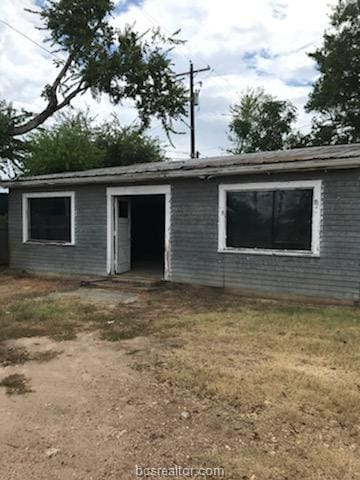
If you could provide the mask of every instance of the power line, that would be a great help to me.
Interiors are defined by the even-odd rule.
[[[205,150],[206,151],[211,150],[209,151],[214,150],[219,150],[233,146],[232,144],[227,144],[227,145],[212,147],[207,147],[201,148],[201,150]]]
[[[172,32],[162,24],[152,15],[143,8],[139,8],[141,13],[143,13],[144,16],[148,18],[153,25],[157,25],[159,26],[166,32],[170,35],[172,35]],[[203,59],[198,55],[194,55],[193,53],[187,45],[186,41],[185,43],[185,47],[190,55],[196,59],[194,60],[199,60],[200,62],[198,63],[202,63],[207,64],[208,62]],[[181,52],[178,53],[188,62],[190,60],[190,56],[188,57],[187,57]]]
[[[163,127],[161,124],[153,127],[152,127],[146,131],[147,134],[151,134],[150,133]]]
[[[214,78],[220,78],[232,88],[234,88],[234,86],[230,80],[229,81],[228,75],[220,72],[217,69],[208,67],[207,69],[203,69],[199,71],[209,70],[209,74],[205,78],[205,80],[211,77]],[[191,132],[191,157],[194,158],[195,156],[195,148],[194,144],[195,140],[194,117],[194,112],[193,110],[194,106],[192,101],[190,110],[191,124],[190,128]],[[140,10],[143,14],[143,15],[149,19],[151,23],[156,24],[162,28],[168,33],[171,34],[170,31],[153,16],[143,8],[140,8]],[[201,150],[212,150],[225,149],[230,147],[233,145],[229,144],[224,146],[218,147],[210,147]],[[303,50],[316,43],[312,42],[301,47],[297,51]],[[300,130],[311,127],[311,125],[304,125],[297,128]],[[193,88],[193,76],[191,76],[190,86]],[[193,55],[188,46],[187,45],[184,47]],[[186,60],[188,60],[183,53],[179,52]],[[191,91],[190,98],[193,99],[193,91]],[[223,116],[230,116],[231,114],[224,113]],[[294,52],[291,51],[286,53],[289,55]],[[203,60],[198,55],[198,59]],[[179,74],[175,76],[182,76],[182,74]],[[192,67],[192,63],[190,60],[190,64]],[[187,72],[187,74],[191,74],[191,72]],[[204,61],[205,65],[208,62]],[[214,77],[213,73],[217,74]],[[192,73],[196,73],[195,71]]]
[[[169,34],[171,34],[168,29],[167,29],[162,25],[154,18],[147,12],[142,8],[139,8],[140,11],[143,15],[152,25],[159,26]],[[182,52],[179,52],[180,54],[186,61],[187,63],[189,60],[189,58],[185,56]]]
[[[7,22],[0,18],[0,22],[18,34],[25,38],[32,43],[47,53],[53,56],[58,60],[61,61],[61,59],[55,54],[49,50],[45,48],[45,47],[28,36],[27,35],[11,25],[11,24]]]
[[[139,9],[141,13],[150,20],[152,24],[156,24],[169,34],[171,34],[170,30],[167,28],[162,24],[153,16],[143,8],[140,7]],[[209,72],[208,76],[204,78],[206,79],[210,77],[212,73],[216,73],[215,77],[212,78],[221,77],[231,88],[235,87],[233,85],[227,77],[226,74],[223,74],[214,68],[211,69],[209,69],[210,73]],[[200,60],[201,63],[207,64],[208,62],[201,58],[198,54],[196,55],[193,54],[187,44],[185,44],[185,47],[188,51],[195,59]],[[187,58],[184,54],[179,52],[188,62],[190,58]]]
[[[175,148],[175,153],[178,154],[187,156],[189,155],[188,152],[184,151],[180,151],[176,149]]]

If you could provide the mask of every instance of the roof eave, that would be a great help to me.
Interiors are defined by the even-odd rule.
[[[141,172],[135,174],[105,175],[49,179],[35,179],[0,182],[0,186],[7,188],[27,188],[72,185],[97,184],[129,183],[155,181],[161,181],[175,179],[221,177],[232,175],[243,175],[305,171],[313,171],[335,169],[347,169],[360,168],[360,157],[352,157],[354,158],[332,159],[322,159],[293,162],[288,162],[269,164],[245,165],[235,165],[224,167],[215,167],[197,168],[189,170],[179,170],[151,172]]]

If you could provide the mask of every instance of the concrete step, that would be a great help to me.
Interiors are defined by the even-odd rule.
[[[122,275],[114,277],[108,277],[108,278],[82,282],[82,286],[92,288],[116,289],[137,290],[152,290],[157,289],[164,285],[166,282],[159,278],[153,278],[149,277],[132,275],[126,276],[127,274]]]

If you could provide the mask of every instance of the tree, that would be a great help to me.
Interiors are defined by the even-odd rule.
[[[135,163],[152,162],[164,160],[165,156],[158,141],[149,137],[135,127],[122,127],[115,117],[112,122],[98,126],[94,126],[94,119],[90,117],[89,112],[79,112],[75,114],[61,114],[54,125],[46,129],[42,128],[31,134],[28,142],[28,146],[20,167],[24,175],[37,175],[84,170],[94,168],[128,165]]]
[[[292,134],[292,125],[296,118],[296,109],[289,101],[281,101],[265,93],[263,89],[250,90],[243,93],[238,104],[231,107],[232,119],[230,125],[230,130],[229,139],[234,143],[234,147],[228,151],[235,154],[283,149],[287,146]]]
[[[164,37],[158,29],[139,34],[131,27],[127,26],[122,30],[116,29],[109,21],[114,6],[111,0],[48,0],[39,12],[32,12],[39,14],[49,34],[49,40],[54,53],[60,60],[54,59],[58,70],[57,76],[51,84],[45,85],[41,96],[47,101],[43,112],[27,116],[20,121],[18,113],[10,106],[1,105],[0,114],[4,119],[0,124],[0,136],[2,143],[2,150],[1,154],[12,160],[19,154],[13,150],[14,139],[31,131],[40,126],[51,116],[70,104],[74,98],[90,91],[95,98],[104,93],[108,95],[113,104],[118,105],[125,99],[133,100],[143,128],[148,127],[151,117],[159,119],[167,132],[173,131],[172,122],[186,113],[186,92],[180,80],[175,77],[169,53],[178,43],[176,31],[172,37]]]
[[[310,138],[310,143],[315,145],[360,142],[360,13],[359,2],[352,0],[339,0],[331,15],[331,29],[324,34],[322,46],[309,55],[316,61],[320,75],[315,83],[305,110],[318,114],[313,121],[313,126]]]
[[[103,162],[105,167],[116,166],[124,166],[139,163],[155,162],[165,160],[165,155],[158,140],[145,135],[139,128],[133,127],[123,127],[115,120],[111,123],[105,123],[99,130],[97,136],[96,143],[104,152],[104,157]]]
[[[71,118],[69,117],[60,118],[56,124],[50,128],[37,130],[30,137],[27,150],[24,156],[22,164],[20,168],[25,175],[39,175],[51,173],[57,173],[73,171],[77,171],[94,168],[102,167],[105,153],[101,148],[96,145],[94,133],[88,122],[88,118],[83,115],[79,114]]]
[[[10,105],[5,102],[0,100],[0,172],[10,176],[14,167],[17,168],[20,166],[23,156],[26,151],[26,145],[24,141],[11,135],[11,131],[18,125],[28,118],[28,114],[23,111],[18,112]]]

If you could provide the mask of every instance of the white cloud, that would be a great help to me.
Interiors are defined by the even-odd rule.
[[[306,126],[311,121],[303,109],[310,88],[309,84],[317,77],[313,62],[305,54],[321,43],[323,31],[327,27],[329,8],[337,0],[254,0],[247,2],[236,0],[225,0],[221,2],[213,0],[152,0],[137,1],[120,0],[113,23],[118,26],[135,22],[139,30],[145,30],[151,26],[160,26],[169,34],[181,27],[181,37],[187,40],[186,44],[178,48],[173,57],[176,71],[184,71],[188,66],[188,60],[192,59],[197,67],[212,66],[213,72],[199,75],[197,80],[202,80],[201,103],[197,116],[197,139],[200,152],[208,155],[217,153],[229,143],[226,135],[229,107],[236,100],[239,93],[247,86],[261,86],[279,98],[292,100],[299,109],[298,126]],[[40,96],[43,86],[54,77],[55,69],[49,55],[38,47],[4,25],[0,23],[0,97],[37,112],[44,104]],[[45,34],[33,27],[39,25],[39,19],[35,16],[25,12],[23,8],[35,8],[35,0],[1,0],[0,18],[41,44]],[[109,118],[110,112],[115,110],[124,123],[131,122],[136,116],[128,101],[121,107],[114,108],[105,97],[98,104],[88,94],[74,102],[75,107],[89,106],[92,113],[100,119]],[[173,139],[177,149],[168,148],[175,157],[187,156],[189,137],[182,135]],[[156,122],[151,133],[167,141]]]
[[[1,67],[0,86],[0,97],[12,102],[17,106],[40,108],[42,102],[39,98],[44,84],[50,80],[56,71],[51,60],[51,56],[21,35],[2,23],[0,23],[0,63]],[[32,0],[23,0],[15,2],[8,0],[1,0],[0,18],[41,45],[45,37],[45,32],[36,29],[35,27],[40,25],[38,16],[25,12],[25,7],[34,9],[35,5]]]

